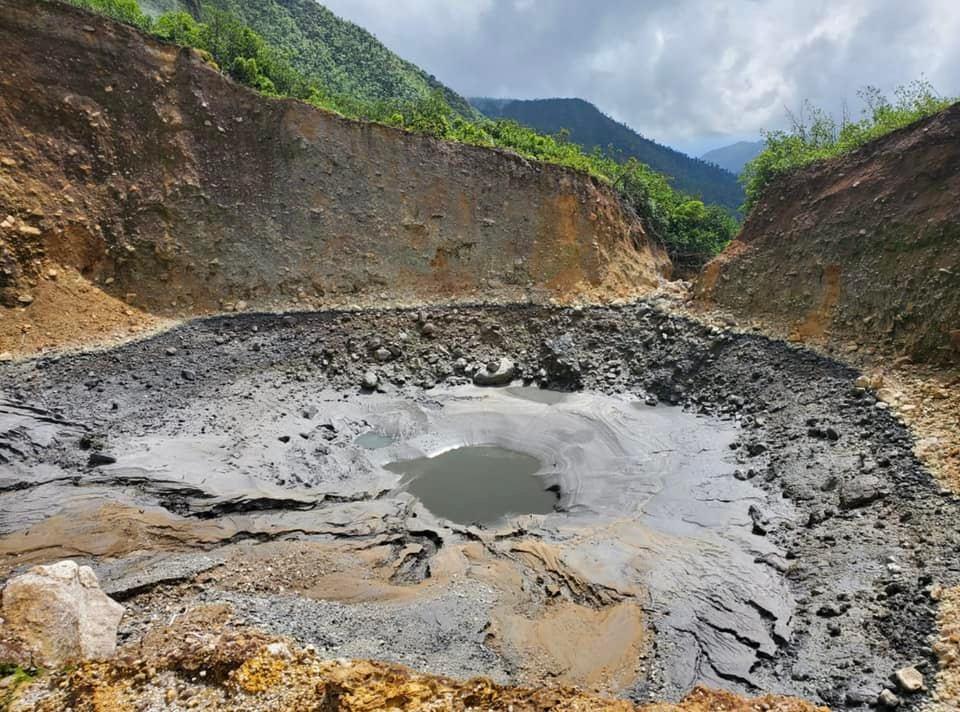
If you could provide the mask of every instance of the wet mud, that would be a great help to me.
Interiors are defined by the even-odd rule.
[[[681,697],[699,683],[737,691],[794,694],[837,707],[872,705],[893,671],[907,664],[933,665],[926,638],[933,630],[932,584],[957,585],[960,507],[913,458],[909,433],[869,393],[855,387],[856,372],[786,344],[707,328],[641,304],[620,308],[475,307],[445,310],[238,316],[197,321],[156,337],[107,351],[5,364],[0,371],[0,560],[4,576],[37,562],[69,556],[95,564],[106,588],[130,607],[122,635],[133,641],[151,618],[185,601],[230,603],[246,621],[316,646],[324,655],[388,660],[459,677],[483,674],[503,682],[560,681],[639,700]],[[486,511],[461,481],[436,503],[416,483],[451,472],[474,482],[490,470],[490,455],[513,457],[505,471],[533,486]],[[512,386],[480,388],[472,377],[505,357],[515,368]],[[917,695],[903,699],[906,708],[923,702]]]

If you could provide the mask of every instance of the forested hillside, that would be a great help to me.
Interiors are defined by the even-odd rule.
[[[714,164],[736,175],[740,174],[747,163],[755,158],[764,149],[764,141],[751,142],[747,141],[741,141],[733,144],[712,150],[702,155],[701,159],[706,162]]]
[[[393,53],[366,30],[337,16],[314,0],[203,0],[146,0],[140,4],[147,13],[155,16],[173,10],[186,10],[202,21],[204,11],[211,8],[228,12],[245,23],[272,46],[283,52],[294,68],[323,87],[332,94],[365,102],[424,99],[439,90],[448,104],[460,115],[473,118],[477,113],[465,99],[416,66]]]
[[[745,197],[735,175],[646,138],[627,126],[605,115],[595,106],[580,99],[509,100],[474,98],[470,102],[488,117],[511,119],[542,132],[554,134],[567,129],[570,140],[590,151],[597,147],[605,151],[610,147],[623,159],[632,157],[673,179],[673,186],[686,193],[699,197],[706,202],[721,205],[732,211],[738,210]]]

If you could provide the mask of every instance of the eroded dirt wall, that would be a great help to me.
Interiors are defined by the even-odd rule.
[[[704,269],[698,284],[698,297],[746,317],[784,326],[796,340],[846,342],[892,354],[906,353],[919,360],[941,363],[960,363],[960,103],[935,116],[880,139],[847,156],[809,166],[773,183],[747,220],[738,239]]]
[[[224,78],[192,51],[154,41],[135,30],[60,4],[25,0],[0,0],[0,39],[5,65],[0,78],[0,285],[7,310],[35,309],[38,283],[49,278],[50,264],[76,272],[112,297],[155,314],[178,315],[223,309],[326,305],[364,300],[516,299],[638,293],[656,285],[667,262],[609,189],[582,174],[530,162],[503,152],[448,143],[376,125],[349,121],[294,101],[267,99]]]

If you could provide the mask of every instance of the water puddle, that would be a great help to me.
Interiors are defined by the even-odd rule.
[[[353,441],[355,445],[365,450],[378,450],[388,447],[396,442],[396,438],[376,431],[371,431],[360,435]]]
[[[569,397],[568,393],[535,387],[520,386],[506,388],[505,392],[518,398],[529,401],[546,405],[555,405],[564,401]]]
[[[450,450],[434,457],[425,457],[386,464],[385,469],[404,476],[401,487],[415,496],[434,514],[461,524],[492,524],[516,514],[546,514],[552,512],[559,498],[553,491],[548,491],[543,480],[535,476],[542,468],[540,461],[532,455],[496,446],[472,446]]]

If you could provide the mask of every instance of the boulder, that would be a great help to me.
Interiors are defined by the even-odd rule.
[[[870,475],[862,475],[841,483],[839,497],[840,509],[849,510],[865,507],[880,499],[886,497],[888,493],[882,481],[877,477]]]
[[[509,358],[504,357],[497,362],[493,362],[489,364],[483,369],[478,371],[473,378],[476,385],[485,386],[494,386],[507,385],[515,378],[517,371],[515,363]]]
[[[67,560],[50,565],[34,567],[27,572],[8,581],[0,594],[0,609],[5,624],[34,654],[34,663],[47,667],[57,667],[80,660],[109,658],[115,653],[117,629],[125,609],[101,591],[97,577],[91,568]]]

